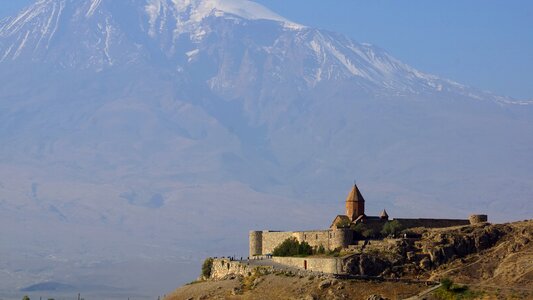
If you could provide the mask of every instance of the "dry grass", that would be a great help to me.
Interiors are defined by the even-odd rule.
[[[378,294],[391,299],[403,299],[416,294],[428,288],[426,285],[420,284],[395,283],[391,282],[375,282],[352,280],[337,281],[339,282],[326,289],[319,289],[319,283],[323,280],[315,277],[284,276],[280,274],[271,274],[262,276],[251,276],[242,281],[238,279],[219,281],[210,281],[182,287],[177,290],[166,298],[166,300],[180,300],[192,298],[197,299],[203,296],[207,299],[260,299],[301,299],[308,295],[315,295],[321,299],[367,299],[368,295]],[[232,295],[232,290],[237,287],[243,290],[242,294]],[[251,289],[254,279],[261,277],[261,282]]]

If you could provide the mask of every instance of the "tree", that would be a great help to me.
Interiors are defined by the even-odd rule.
[[[317,250],[317,252],[316,250],[317,254],[325,254],[325,252],[326,252],[324,247],[321,243]]]
[[[202,267],[202,275],[204,278],[208,278],[211,276],[211,272],[213,263],[213,258],[208,258],[203,262]]]
[[[23,300],[30,300],[29,296],[25,295],[22,299]]]
[[[356,225],[351,227],[353,231],[354,230],[356,239],[363,239],[379,237],[379,231],[374,227],[376,226],[369,226],[363,223],[359,223]]]
[[[381,231],[382,235],[386,236],[399,234],[402,229],[403,231],[403,227],[399,221],[395,220],[387,222],[383,225],[383,227]]]
[[[379,233],[378,230],[372,227],[367,229],[362,232],[362,236],[365,238],[375,238],[379,237]]]
[[[313,254],[313,250],[311,246],[306,242],[305,241],[301,243],[300,244],[298,250],[298,255],[311,255]]]
[[[313,251],[312,247],[306,242],[299,243],[295,237],[290,237],[284,241],[273,250],[273,256],[287,257],[288,256],[302,256],[311,255]]]

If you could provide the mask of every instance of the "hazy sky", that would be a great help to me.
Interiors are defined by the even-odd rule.
[[[436,1],[418,0],[402,1],[312,0],[255,0],[289,19],[302,24],[343,33],[361,42],[369,42],[387,50],[392,55],[421,70],[458,81],[465,84],[520,99],[533,99],[533,1],[518,1],[458,0]],[[4,17],[30,2],[32,0],[0,0],[0,17]]]

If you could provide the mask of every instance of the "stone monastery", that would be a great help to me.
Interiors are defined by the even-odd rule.
[[[249,238],[249,251],[250,257],[260,255],[265,255],[272,254],[274,248],[290,237],[294,237],[300,242],[306,242],[313,247],[318,247],[322,245],[325,249],[330,250],[347,248],[351,245],[357,243],[357,236],[353,226],[361,223],[370,228],[376,228],[379,232],[385,223],[389,221],[389,216],[385,210],[378,216],[367,216],[365,213],[365,200],[356,184],[352,188],[346,199],[346,214],[336,216],[328,229],[315,231],[251,231]],[[435,228],[468,225],[487,221],[487,215],[471,215],[469,219],[415,219],[395,218],[401,225],[404,229],[418,227]]]

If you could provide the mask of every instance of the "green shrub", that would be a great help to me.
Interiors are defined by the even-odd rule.
[[[364,238],[362,232],[368,229],[366,225],[362,223],[357,223],[359,224],[353,225],[352,224],[351,228],[354,232],[355,236],[353,236],[357,239],[362,239]]]
[[[326,251],[325,250],[324,246],[321,244],[318,248],[316,252],[318,253],[316,254],[325,254]]]
[[[389,221],[384,224],[382,230],[381,229],[381,234],[384,236],[395,235],[399,233],[403,230],[403,226],[401,225],[399,221],[395,220],[391,221]]]
[[[474,291],[470,290],[468,286],[464,285],[457,285],[453,283],[453,281],[448,278],[445,278],[440,281],[442,286],[435,290],[434,295],[436,299],[447,300],[455,300],[460,299],[464,300],[473,299],[481,299],[484,293],[479,291]]]
[[[359,223],[356,225],[351,227],[355,234],[355,238],[360,240],[361,239],[373,238],[377,238],[381,237],[379,232],[375,227],[371,226],[367,226],[367,225],[363,223]]]
[[[25,295],[22,299],[23,300],[30,300],[29,296]]]
[[[311,255],[313,254],[313,250],[311,246],[306,242],[305,241],[299,244],[298,255]]]
[[[368,228],[370,229],[367,229],[362,232],[362,236],[365,238],[375,238],[379,236],[379,234],[377,230],[373,228]]]
[[[336,224],[337,229],[338,228],[349,228],[351,224],[351,221],[346,219],[344,219],[340,221]]]
[[[453,285],[453,281],[452,280],[448,278],[445,278],[441,280],[441,284],[444,289],[448,291],[450,290]]]
[[[203,262],[202,267],[202,276],[206,278],[208,278],[211,276],[211,272],[213,263],[213,258],[208,258]]]
[[[288,256],[303,256],[312,255],[313,251],[312,247],[306,242],[299,243],[297,239],[292,236],[284,241],[273,250],[273,256],[287,257]]]
[[[328,250],[326,251],[326,255],[337,257],[340,256],[340,252],[342,248],[341,247],[337,247],[339,248],[336,248],[332,250]]]

